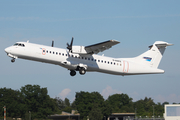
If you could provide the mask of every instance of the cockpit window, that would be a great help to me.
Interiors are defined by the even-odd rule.
[[[18,43],[15,43],[14,46],[18,46]]]
[[[25,47],[25,45],[21,43],[15,43],[14,46],[20,46]]]

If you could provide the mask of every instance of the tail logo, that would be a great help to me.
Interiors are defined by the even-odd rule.
[[[150,62],[152,59],[153,58],[147,57],[143,57],[145,60]]]

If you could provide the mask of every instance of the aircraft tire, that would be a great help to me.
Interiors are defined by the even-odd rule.
[[[76,71],[75,70],[71,70],[70,73],[71,76],[75,76],[76,75]]]
[[[16,61],[15,60],[14,58],[12,59],[11,60],[12,63]]]
[[[85,68],[80,68],[79,71],[80,74],[83,75],[87,72],[86,71]]]

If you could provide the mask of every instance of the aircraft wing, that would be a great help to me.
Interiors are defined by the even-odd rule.
[[[104,42],[103,42],[88,46],[85,46],[85,50],[86,50],[88,54],[96,54],[103,51],[108,49],[117,44],[121,42],[114,40],[109,40]]]

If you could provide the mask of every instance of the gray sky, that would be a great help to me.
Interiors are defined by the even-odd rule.
[[[90,92],[97,91],[102,94],[105,99],[110,95],[117,93],[124,93],[129,95],[135,101],[147,97],[151,97],[156,102],[162,102],[167,101],[171,103],[174,102],[180,103],[180,78],[180,65],[178,61],[180,58],[180,45],[180,1],[176,0],[171,1],[167,0],[157,0],[146,1],[142,0],[132,1],[134,0],[126,1],[117,0],[111,1],[97,1],[93,0],[89,1],[71,0],[67,1],[53,0],[55,1],[41,0],[37,1],[9,0],[4,1],[0,1],[0,50],[1,61],[0,66],[1,67],[0,72],[1,79],[0,84],[0,88],[6,87],[17,90],[28,84],[36,84],[42,87],[47,87],[49,95],[53,98],[57,96],[63,99],[66,97],[70,99],[71,103],[74,100],[76,92],[82,91],[86,91]],[[51,45],[51,41],[53,38],[56,47],[66,48],[66,43],[70,41],[72,36],[74,36],[74,45],[90,45],[112,39],[115,39],[121,42],[121,43],[104,52],[98,54],[117,58],[126,57],[134,57],[148,50],[148,46],[153,44],[156,41],[164,41],[175,44],[167,48],[160,64],[158,68],[166,70],[164,74],[150,75],[126,76],[125,77],[105,74],[93,72],[89,72],[82,76],[78,74],[74,77],[69,76],[69,71],[59,66],[36,62],[18,59],[15,63],[11,63],[9,58],[4,51],[5,48],[19,41],[25,41],[29,40],[29,42],[47,45]]]

